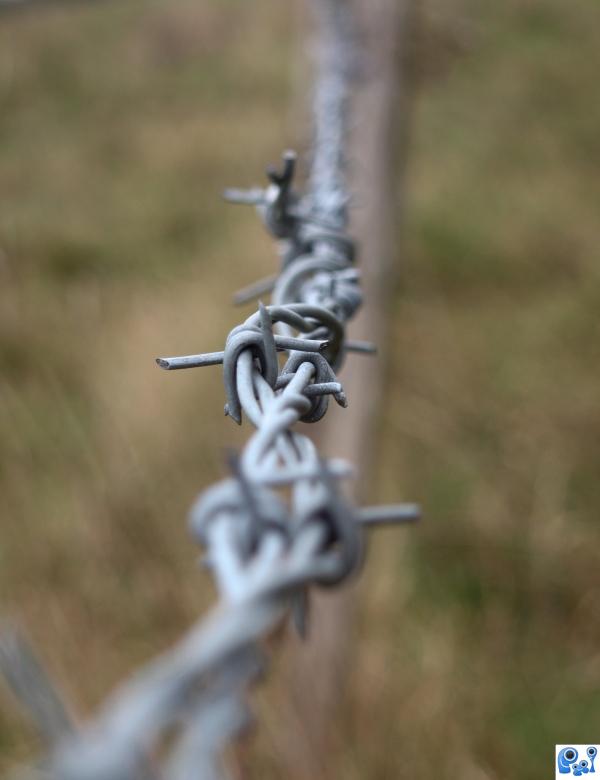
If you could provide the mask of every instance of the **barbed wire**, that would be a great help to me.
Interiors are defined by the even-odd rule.
[[[222,760],[225,747],[251,722],[246,700],[247,689],[265,670],[266,660],[260,641],[289,616],[300,635],[307,634],[309,586],[337,587],[360,569],[364,555],[363,530],[380,524],[416,521],[420,512],[414,504],[361,508],[352,506],[339,488],[339,481],[352,475],[352,466],[341,459],[322,459],[312,441],[293,427],[299,422],[314,423],[326,414],[330,398],[346,407],[346,396],[336,374],[348,352],[372,352],[372,344],[347,339],[344,326],[362,304],[354,243],[347,233],[349,197],[344,177],[349,90],[357,58],[350,6],[343,0],[316,1],[320,38],[314,107],[315,119],[314,155],[306,195],[294,189],[295,153],[285,152],[282,169],[269,168],[267,188],[225,191],[230,202],[253,204],[280,246],[281,272],[236,294],[241,303],[271,293],[270,305],[259,302],[257,311],[229,333],[223,351],[156,360],[167,371],[222,364],[228,416],[240,424],[245,415],[256,429],[239,456],[229,456],[230,476],[202,493],[191,511],[190,528],[195,539],[202,544],[219,593],[219,603],[177,645],[137,673],[113,693],[95,718],[79,727],[19,633],[5,628],[0,646],[0,661],[13,687],[29,707],[51,749],[40,770],[56,780],[222,779],[228,776]]]

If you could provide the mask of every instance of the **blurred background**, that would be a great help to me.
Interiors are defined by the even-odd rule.
[[[590,0],[416,0],[403,66],[410,86],[398,221],[398,280],[387,346],[386,406],[379,428],[379,464],[369,492],[380,501],[418,500],[426,515],[419,528],[379,534],[359,587],[353,661],[336,724],[337,744],[319,778],[388,778],[537,779],[551,776],[555,742],[600,740],[600,388],[599,139],[600,5]],[[154,356],[218,349],[226,332],[246,314],[229,306],[232,291],[275,269],[274,251],[251,210],[222,204],[222,187],[260,184],[264,165],[287,147],[308,148],[306,14],[300,2],[188,0],[39,4],[0,13],[0,612],[17,617],[80,712],[91,712],[119,679],[175,640],[213,600],[212,585],[198,568],[184,519],[197,491],[222,475],[222,449],[242,443],[248,434],[223,420],[219,369],[164,374],[154,366]],[[250,747],[244,778],[284,776],[279,748],[277,707],[286,690],[275,663],[274,683],[260,699],[267,718]],[[5,691],[0,691],[0,772],[39,751],[36,737]]]

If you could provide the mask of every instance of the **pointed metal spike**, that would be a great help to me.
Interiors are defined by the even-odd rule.
[[[164,358],[162,357],[156,358],[156,363],[162,368],[166,370],[178,370],[190,368],[211,366],[223,363],[224,355],[224,351],[209,353]]]
[[[298,635],[301,640],[306,640],[308,635],[309,599],[308,591],[305,587],[293,599],[291,616],[293,625]]]
[[[272,275],[237,291],[234,296],[233,300],[236,305],[240,305],[248,302],[264,294],[272,292],[275,286],[278,276],[276,275]]]
[[[412,503],[400,503],[402,504],[373,506],[360,508],[357,512],[357,518],[360,523],[367,526],[395,525],[401,523],[410,523],[419,521],[422,516],[421,509],[419,505]]]
[[[266,198],[264,190],[261,188],[256,188],[246,189],[228,188],[223,191],[222,195],[223,199],[230,203],[244,205],[260,205],[266,202]]]

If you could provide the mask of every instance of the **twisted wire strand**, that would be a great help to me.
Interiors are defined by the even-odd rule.
[[[224,351],[157,360],[167,370],[222,364],[228,415],[239,424],[245,415],[256,429],[239,456],[230,457],[231,476],[205,491],[190,512],[191,533],[206,549],[205,562],[213,574],[220,597],[217,605],[172,648],[121,685],[109,698],[95,718],[81,726],[61,729],[43,769],[55,780],[221,779],[227,777],[222,752],[251,721],[246,699],[247,689],[266,669],[260,641],[290,615],[300,635],[306,633],[309,585],[336,586],[358,571],[363,559],[363,528],[383,523],[413,521],[419,516],[415,505],[359,509],[350,505],[338,489],[338,480],[352,475],[352,466],[341,460],[323,461],[311,439],[293,428],[298,422],[316,423],[327,412],[330,396],[343,407],[348,403],[336,373],[348,351],[369,351],[371,346],[348,341],[344,325],[361,304],[358,273],[353,266],[354,246],[346,232],[348,198],[343,173],[349,87],[355,52],[349,5],[343,0],[315,1],[321,32],[315,100],[314,156],[307,194],[302,197],[293,189],[295,155],[286,152],[282,170],[269,169],[267,189],[228,190],[227,199],[254,204],[268,229],[279,242],[282,265],[279,275],[242,292],[242,300],[272,291],[271,305],[263,305],[228,335]],[[165,734],[178,733],[166,755],[158,747]],[[38,720],[45,733],[56,734],[43,720],[53,717],[37,707]],[[10,662],[28,671],[26,654],[12,653]],[[289,501],[282,499],[281,489],[288,491]]]

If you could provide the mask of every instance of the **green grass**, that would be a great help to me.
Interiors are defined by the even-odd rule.
[[[420,528],[381,534],[363,580],[354,669],[340,715],[338,748],[322,778],[460,778],[464,780],[540,780],[551,775],[554,742],[597,740],[600,727],[599,509],[600,418],[598,396],[600,275],[597,205],[600,201],[598,4],[592,2],[423,0],[412,36],[415,84],[402,233],[401,279],[390,325],[388,397],[375,495],[383,500],[418,499],[426,512]],[[273,269],[274,251],[249,211],[223,206],[218,195],[223,186],[257,184],[263,167],[287,146],[305,142],[295,85],[298,14],[273,0],[165,3],[132,1],[20,11],[0,16],[0,417],[0,607],[19,616],[81,712],[93,708],[126,672],[167,645],[208,605],[213,593],[197,569],[183,520],[196,492],[222,473],[222,449],[245,438],[222,419],[219,372],[162,373],[152,364],[155,355],[216,348],[241,315],[227,306],[232,290]],[[7,700],[0,710],[0,771],[38,749],[34,738]],[[264,731],[250,777],[280,777],[277,733]]]

